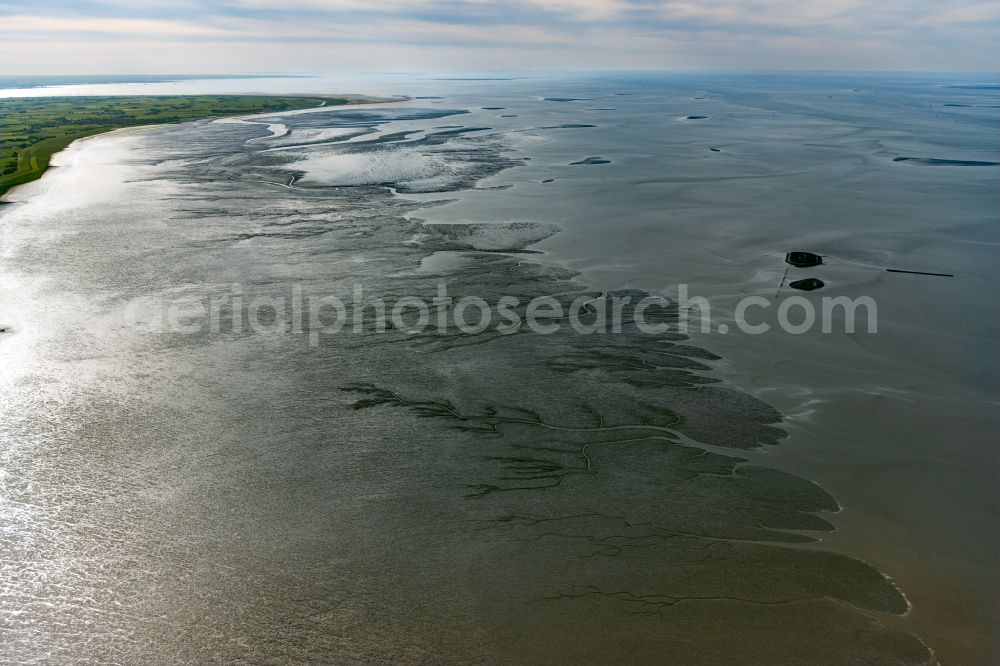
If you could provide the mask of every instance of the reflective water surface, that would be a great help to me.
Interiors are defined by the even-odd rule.
[[[965,164],[997,161],[996,93],[976,78],[649,75],[471,81],[382,78],[357,91],[422,97],[404,102],[114,132],[79,142],[57,157],[44,178],[9,194],[0,219],[0,522],[0,654],[13,662],[644,663],[988,663],[996,657],[997,287],[997,167]],[[644,335],[627,322],[620,334],[580,335],[563,320],[554,335],[387,330],[321,336],[232,328],[185,333],[133,325],[134,299],[291,298],[292,288],[351,301],[357,283],[372,297],[432,299],[442,281],[453,295],[575,298],[672,292],[680,282],[711,302],[711,333]],[[782,280],[815,275],[828,286],[805,297],[870,295],[878,301],[879,333],[722,334],[741,296],[774,295]],[[341,80],[277,80],[134,85],[117,91],[349,90]],[[789,249],[822,253],[822,268],[784,270]],[[955,274],[951,278],[885,273],[885,267]],[[675,307],[654,309],[659,321],[676,321]]]

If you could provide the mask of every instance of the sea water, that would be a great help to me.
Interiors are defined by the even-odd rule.
[[[122,131],[76,142],[41,180],[9,193],[0,221],[0,411],[4,654],[18,661],[187,661],[634,663],[986,663],[995,656],[997,322],[996,83],[983,76],[643,74],[237,80],[68,87],[49,93],[270,92],[406,94],[408,101]],[[563,320],[552,334],[384,330],[363,316],[361,330],[311,336],[285,320],[268,329],[232,324],[233,304],[332,296],[354,308],[358,285],[370,298],[433,298],[443,283],[454,297],[588,299],[661,295],[675,303],[681,286],[711,305],[705,320],[681,334],[673,304],[656,311],[674,332],[647,336],[627,321],[620,333],[583,335]],[[823,296],[870,297],[877,303],[877,332],[845,332],[841,318],[798,334],[782,330],[774,311],[792,294],[820,307]],[[222,302],[219,328],[138,323],[135,303],[209,303]],[[748,295],[771,300],[754,320],[771,328],[758,336],[741,331],[735,311]],[[820,268],[790,269],[782,259],[792,249],[824,255]],[[827,285],[810,295],[790,290],[787,282],[814,275]],[[885,272],[887,268],[952,274],[948,277]]]

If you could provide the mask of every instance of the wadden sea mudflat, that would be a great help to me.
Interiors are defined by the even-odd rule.
[[[13,193],[0,215],[0,305],[5,313],[0,418],[8,535],[2,544],[4,651],[62,661],[419,663],[934,663],[971,663],[995,653],[993,622],[995,453],[981,443],[995,428],[990,286],[996,286],[993,168],[899,163],[894,156],[989,162],[988,115],[956,106],[948,134],[905,96],[929,95],[927,82],[821,79],[800,82],[618,79],[423,83],[421,92],[438,100],[126,131],[80,141],[55,157],[57,168]],[[371,298],[433,298],[444,281],[452,297],[553,296],[561,303],[604,294],[640,296],[685,283],[712,302],[711,333],[646,335],[627,320],[620,335],[581,335],[560,319],[553,334],[378,331],[372,312],[353,301],[358,283]],[[791,248],[822,252],[824,293],[871,294],[879,301],[879,335],[719,335],[740,295],[775,292]],[[135,325],[135,302],[205,303],[218,296],[290,299],[292,284],[311,294],[339,296],[361,313],[363,331],[320,336],[235,328],[178,330]],[[914,286],[885,267],[956,273]],[[865,87],[880,103],[856,96],[827,105],[829,91]],[[648,315],[675,324],[679,310],[670,301]],[[946,103],[976,93],[931,87]]]
[[[166,124],[211,117],[281,111],[349,103],[350,99],[300,96],[286,97],[251,95],[87,97],[76,96],[63,99],[49,96],[24,96],[19,99],[5,98],[0,95],[0,195],[15,186],[36,180],[47,169],[51,156],[78,139],[119,128],[156,124]]]
[[[952,161],[991,162],[997,159],[996,113],[988,103],[996,91],[964,80],[926,76],[757,78],[720,76],[666,77],[614,102],[630,112],[598,115],[579,108],[572,118],[605,118],[602,128],[572,137],[558,133],[532,150],[549,154],[524,165],[534,180],[556,175],[549,165],[584,140],[588,152],[616,160],[613,169],[594,174],[557,175],[558,192],[520,193],[527,203],[506,202],[505,213],[561,221],[562,233],[539,244],[543,257],[582,272],[588,284],[675,290],[680,282],[712,302],[711,335],[694,330],[695,339],[724,358],[714,366],[726,379],[781,410],[792,439],[768,453],[769,463],[820,482],[847,510],[833,518],[838,531],[823,537],[823,546],[859,555],[892,574],[916,605],[904,621],[929,637],[943,663],[992,663],[1000,652],[995,631],[998,603],[997,454],[993,442],[1000,427],[996,411],[1000,371],[993,345],[1000,319],[992,294],[1000,278],[995,258],[1000,239],[995,222],[1000,205],[996,167],[899,163],[894,157],[911,154]],[[809,298],[819,313],[823,297],[871,295],[878,302],[878,334],[844,335],[844,321],[833,321],[829,335],[818,324],[806,334],[788,335],[779,328],[774,306],[753,320],[771,325],[767,336],[719,335],[720,324],[734,331],[734,308],[746,295],[774,298],[785,268],[783,251],[807,248],[826,256],[818,270],[790,269],[788,279],[820,276],[827,285]],[[472,192],[455,205],[433,209],[430,220],[475,219],[475,209],[498,205],[495,192]],[[885,273],[886,268],[955,273],[952,279]],[[677,127],[675,119],[690,108],[713,119]],[[521,169],[501,174],[494,182],[512,182]],[[579,97],[594,89],[573,85]],[[574,200],[570,214],[559,201]]]

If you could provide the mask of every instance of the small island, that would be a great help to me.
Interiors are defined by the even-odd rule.
[[[0,99],[0,196],[12,187],[38,179],[48,167],[51,156],[77,139],[115,129],[144,125],[174,123],[216,116],[228,116],[274,112],[347,104],[349,99],[317,96],[222,95],[177,95],[173,96],[41,97]]]

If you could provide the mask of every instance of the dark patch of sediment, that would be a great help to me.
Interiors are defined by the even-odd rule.
[[[825,286],[825,283],[821,280],[817,278],[805,278],[805,279],[794,281],[789,284],[790,287],[798,290],[807,291],[811,291],[819,289]]]
[[[907,163],[925,166],[965,166],[969,167],[984,166],[999,166],[1000,162],[986,161],[964,160],[929,158],[907,157],[894,157],[893,162]]]

